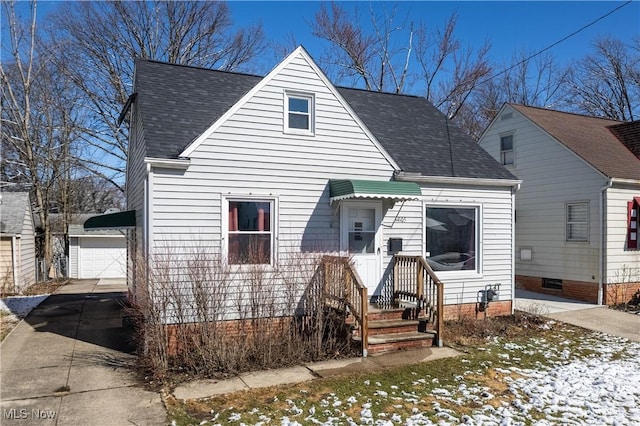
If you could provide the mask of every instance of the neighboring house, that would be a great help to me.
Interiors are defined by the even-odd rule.
[[[118,230],[85,230],[81,223],[96,215],[80,215],[78,224],[70,224],[68,227],[69,251],[68,274],[70,278],[88,279],[101,278],[126,278],[127,264],[127,245],[126,238],[123,232]]]
[[[516,284],[526,289],[588,301],[608,304],[628,301],[636,290],[640,289],[640,253],[637,242],[637,228],[640,204],[640,122],[625,123],[598,118],[514,104],[505,104],[482,135],[479,144],[524,182],[516,198]]]
[[[136,228],[130,235],[130,252],[140,255],[149,263],[166,250],[179,254],[206,247],[239,272],[237,280],[223,284],[234,291],[250,279],[242,276],[247,264],[264,264],[269,271],[293,253],[349,253],[372,300],[388,297],[396,253],[430,257],[428,261],[444,285],[445,316],[475,311],[481,292],[500,283],[499,300],[491,304],[489,314],[511,314],[513,291],[513,197],[519,181],[423,98],[334,87],[303,48],[298,48],[265,77],[211,70],[145,60],[136,61],[134,94],[128,103],[131,124],[127,178],[127,203],[136,218],[120,224]],[[284,283],[272,277],[269,286],[284,294]],[[169,270],[172,275],[188,281],[187,270]],[[236,318],[238,307],[229,303],[226,318]],[[130,275],[129,286],[133,290],[139,275]]]
[[[36,260],[35,249],[35,232],[30,200],[28,192],[1,192],[0,197],[0,283],[3,292],[18,293],[36,282],[35,264]]]

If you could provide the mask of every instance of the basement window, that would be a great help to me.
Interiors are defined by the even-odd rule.
[[[542,278],[542,288],[548,289],[561,290],[562,290],[562,280],[558,279]]]

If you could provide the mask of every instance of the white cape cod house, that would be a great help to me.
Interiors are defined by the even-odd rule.
[[[429,265],[443,285],[444,315],[477,314],[478,303],[490,288],[498,293],[482,315],[511,314],[514,285],[513,228],[514,193],[521,182],[451,123],[424,98],[335,87],[301,46],[263,77],[143,60],[136,61],[134,93],[127,106],[131,125],[127,180],[127,207],[135,213],[129,251],[150,259],[168,247],[177,252],[204,246],[216,252],[220,259],[240,271],[249,263],[275,267],[290,253],[330,253],[350,256],[368,298],[374,301],[393,296],[394,266],[400,270],[394,258],[412,259]],[[142,285],[130,274],[129,287]],[[283,285],[273,280],[273,288]]]

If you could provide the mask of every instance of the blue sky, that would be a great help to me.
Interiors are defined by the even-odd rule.
[[[401,23],[406,18],[441,27],[453,11],[458,11],[456,34],[463,43],[476,47],[486,40],[492,42],[491,57],[497,63],[508,62],[514,53],[523,50],[530,52],[537,51],[552,44],[625,3],[624,1],[400,1],[396,2],[374,1],[337,2],[348,7],[358,7],[362,13],[361,25],[370,25],[368,14],[369,6],[378,11],[389,10],[397,5],[397,22]],[[234,22],[239,26],[261,22],[269,39],[276,43],[284,43],[292,34],[298,44],[303,44],[316,60],[321,56],[323,49],[322,42],[312,36],[309,24],[321,3],[317,1],[236,1],[229,1]],[[567,63],[584,56],[597,36],[610,35],[627,42],[640,34],[640,0],[635,1],[553,48],[551,52],[559,61]],[[39,16],[44,19],[60,2],[40,1],[39,6]],[[271,69],[280,58],[266,54],[264,65]]]
[[[478,46],[487,38],[492,44],[491,57],[498,62],[509,62],[513,54],[523,49],[529,52],[537,51],[550,45],[609,12],[625,2],[615,1],[557,1],[549,2],[527,1],[467,1],[463,2],[449,1],[401,1],[395,3],[398,8],[397,18],[405,17],[441,27],[454,10],[458,13],[457,35],[463,43]],[[288,34],[293,34],[297,42],[304,45],[314,58],[319,58],[322,52],[322,43],[312,36],[308,23],[319,8],[320,3],[315,1],[232,1],[230,4],[235,22],[241,25],[248,23],[262,22],[268,37],[275,41],[284,41]],[[635,1],[552,49],[551,53],[561,62],[568,63],[585,55],[596,36],[607,34],[628,42],[640,32],[640,1]],[[378,1],[359,1],[355,2],[338,2],[347,6],[358,6],[363,12],[362,25],[369,25],[367,13],[370,6],[378,10],[390,10],[394,3]]]

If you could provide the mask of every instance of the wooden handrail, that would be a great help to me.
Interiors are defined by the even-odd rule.
[[[405,302],[415,305],[415,316],[425,316],[434,325],[434,329],[437,335],[437,342],[440,348],[443,344],[443,324],[444,286],[423,256],[417,255],[396,255],[394,257],[393,295],[396,303]]]
[[[349,258],[338,256],[324,256],[322,261],[324,274],[323,295],[323,299],[328,304],[341,308],[345,306],[351,314],[360,330],[362,345],[362,354],[365,358],[368,353],[368,291]]]

